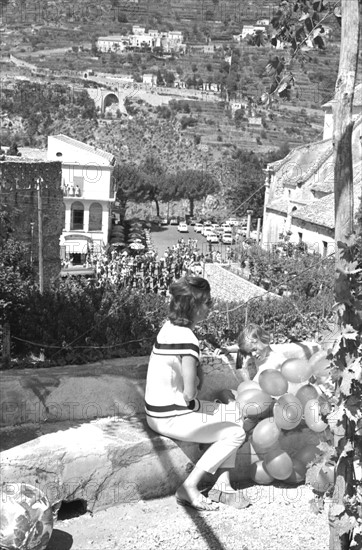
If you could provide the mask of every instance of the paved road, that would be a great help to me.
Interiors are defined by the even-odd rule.
[[[228,302],[245,302],[257,296],[262,296],[266,294],[265,290],[260,288],[246,280],[225,269],[219,264],[206,263],[204,275],[208,280],[211,286],[213,297]],[[197,240],[199,250],[206,256],[209,252],[209,244],[203,236],[195,232],[193,227],[189,227],[189,233],[184,234],[177,231],[177,226],[163,226],[160,228],[156,229],[151,232],[151,236],[154,246],[161,258],[168,246],[172,247],[182,237],[186,242],[188,238]],[[220,243],[217,245],[212,245],[214,249],[220,251],[224,260],[227,246]],[[234,248],[239,245],[233,245]]]
[[[157,251],[159,256],[163,256],[164,252],[166,251],[167,247],[171,247],[179,241],[182,237],[186,242],[189,238],[198,240],[198,247],[202,254],[207,255],[210,250],[210,246],[205,237],[195,232],[193,226],[189,226],[189,233],[179,233],[177,230],[177,226],[168,226],[163,226],[160,228],[153,228],[151,232],[151,236],[154,246]],[[212,250],[217,250],[221,252],[222,258],[225,258],[227,246],[220,243],[212,245]],[[233,245],[234,247],[238,245]]]

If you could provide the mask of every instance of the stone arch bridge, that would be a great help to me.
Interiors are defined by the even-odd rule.
[[[130,93],[125,90],[124,91],[112,90],[104,88],[84,88],[87,92],[89,94],[90,98],[94,100],[96,108],[97,106],[103,114],[109,106],[116,105],[120,112],[127,115],[127,111],[124,102],[126,97],[130,97]]]

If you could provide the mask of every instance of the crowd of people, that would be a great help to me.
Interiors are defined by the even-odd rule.
[[[135,252],[113,248],[108,254],[96,253],[90,254],[87,260],[87,267],[93,267],[98,285],[102,285],[109,282],[119,288],[133,288],[166,295],[168,288],[172,282],[187,274],[202,275],[204,258],[197,247],[197,241],[190,239],[186,241],[182,238],[174,245],[168,248],[161,258],[150,246],[148,250]]]

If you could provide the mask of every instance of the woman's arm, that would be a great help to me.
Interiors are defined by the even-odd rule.
[[[194,357],[190,356],[182,356],[182,375],[184,387],[183,392],[183,396],[187,404],[195,398],[197,394],[197,385],[198,381],[197,376],[197,369],[198,361]]]

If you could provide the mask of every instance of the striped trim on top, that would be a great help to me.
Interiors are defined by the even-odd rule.
[[[165,344],[161,344],[156,341],[153,348],[153,352],[157,355],[195,355],[198,359],[199,355],[199,346],[191,343],[181,343]]]

